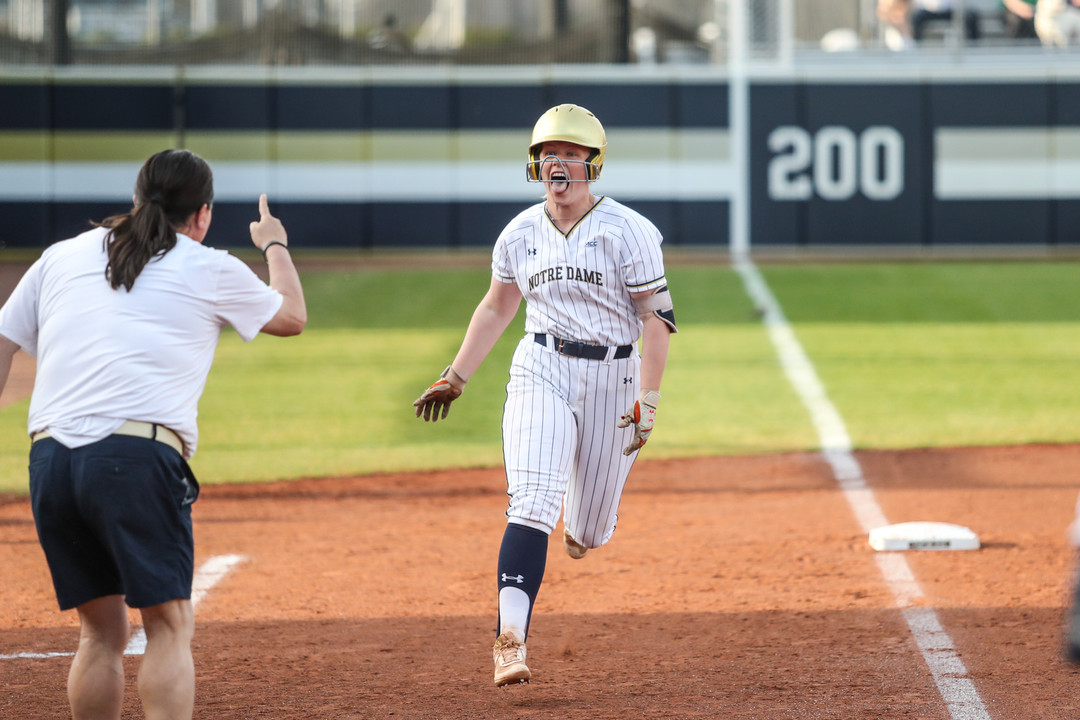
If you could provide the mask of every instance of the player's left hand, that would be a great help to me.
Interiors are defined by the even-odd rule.
[[[622,428],[633,426],[633,437],[630,445],[623,450],[623,454],[628,456],[645,445],[653,429],[660,393],[655,390],[642,389],[636,402],[618,421],[617,427]]]
[[[462,394],[466,381],[457,374],[451,366],[447,366],[438,380],[430,386],[425,391],[413,404],[416,409],[416,417],[423,415],[424,420],[434,422],[447,417],[450,404]]]

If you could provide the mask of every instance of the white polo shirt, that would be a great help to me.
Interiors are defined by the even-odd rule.
[[[193,456],[198,443],[197,405],[203,391],[222,328],[231,325],[245,342],[252,340],[280,308],[284,297],[261,280],[242,261],[222,250],[206,247],[187,236],[178,235],[175,248],[144,266],[131,291],[111,288],[106,278],[105,228],[98,228],[50,246],[27,272],[0,311],[0,333],[38,360],[28,419],[29,434],[45,430],[67,447],[74,448],[93,443],[113,433],[126,420],[158,423],[175,431],[183,439],[186,459]]]

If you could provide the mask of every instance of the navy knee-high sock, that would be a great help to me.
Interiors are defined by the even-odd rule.
[[[505,529],[498,560],[498,590],[501,595],[503,588],[515,588],[524,592],[528,597],[528,610],[523,633],[526,637],[534,604],[545,572],[548,543],[548,534],[540,530],[510,522]],[[502,632],[502,619],[500,614],[497,634]]]

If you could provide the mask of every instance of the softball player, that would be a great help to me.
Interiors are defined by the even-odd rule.
[[[509,504],[497,571],[499,615],[494,652],[496,686],[530,680],[525,644],[534,603],[544,575],[548,540],[562,514],[564,549],[575,560],[609,541],[615,529],[619,501],[633,461],[652,431],[671,333],[676,331],[671,296],[667,289],[659,232],[645,217],[607,197],[593,195],[590,184],[599,177],[606,156],[606,135],[599,120],[583,107],[564,103],[545,112],[535,124],[528,153],[527,180],[545,184],[545,200],[521,213],[506,226],[494,245],[490,288],[474,312],[459,352],[442,374],[414,403],[417,416],[434,422],[442,417],[517,313],[522,297],[526,300],[526,332],[513,355],[502,426]],[[644,339],[640,356],[635,344]]]

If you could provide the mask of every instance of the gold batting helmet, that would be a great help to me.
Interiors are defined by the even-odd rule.
[[[588,180],[595,180],[599,177],[605,157],[606,147],[606,135],[603,127],[594,114],[585,108],[574,104],[561,104],[551,108],[540,116],[534,127],[528,155],[527,174],[530,180],[538,181],[540,164],[539,150],[542,143],[550,141],[561,141],[574,143],[593,150],[587,160]]]

